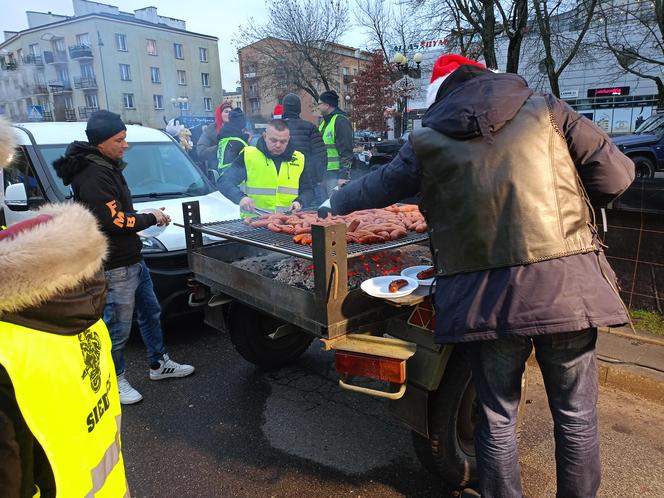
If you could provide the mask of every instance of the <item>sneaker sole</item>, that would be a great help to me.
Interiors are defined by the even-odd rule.
[[[155,381],[168,379],[171,378],[181,378],[186,377],[193,374],[195,370],[190,371],[192,372],[176,374],[176,373],[171,374],[167,374],[156,376],[152,376],[154,375],[150,374],[150,380],[155,380]]]
[[[130,405],[138,403],[143,400],[143,399],[142,395],[141,398],[135,400],[129,401],[124,400],[120,400],[120,403],[123,405]]]

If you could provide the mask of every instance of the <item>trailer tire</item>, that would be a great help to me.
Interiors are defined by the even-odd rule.
[[[291,363],[304,353],[313,340],[312,336],[303,331],[291,333],[283,337],[273,339],[268,336],[285,323],[277,318],[250,307],[234,301],[229,307],[227,318],[227,328],[232,342],[237,352],[247,361],[263,369],[275,369]]]
[[[445,373],[438,389],[430,393],[429,406],[429,440],[413,430],[412,435],[416,455],[426,469],[439,476],[450,486],[460,488],[474,485],[478,480],[473,436],[477,413],[475,388],[472,382],[472,373],[468,347],[457,344],[445,369]],[[519,435],[526,395],[526,372],[522,379],[522,393],[517,422],[517,435]]]

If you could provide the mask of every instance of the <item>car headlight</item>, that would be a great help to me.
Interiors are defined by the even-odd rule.
[[[141,237],[142,247],[142,252],[147,253],[166,252],[167,248],[156,238],[145,238]]]

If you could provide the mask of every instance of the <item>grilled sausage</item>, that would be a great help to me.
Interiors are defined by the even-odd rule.
[[[360,224],[360,220],[356,219],[352,220],[354,221],[351,221],[349,225],[348,224],[347,232],[353,232],[358,228]]]
[[[435,272],[434,268],[433,266],[429,268],[421,271],[416,274],[417,279],[421,280],[425,280],[429,279],[433,277]]]
[[[390,282],[388,286],[388,291],[392,293],[396,292],[402,288],[408,285],[408,281],[404,279],[398,279]]]

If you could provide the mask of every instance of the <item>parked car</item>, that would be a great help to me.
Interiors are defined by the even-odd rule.
[[[401,137],[389,140],[384,140],[374,145],[372,149],[371,166],[380,165],[389,163],[396,155],[406,141],[407,141],[411,131],[407,130]]]
[[[239,218],[239,207],[220,194],[171,137],[162,131],[137,125],[127,125],[127,141],[131,144],[124,157],[128,166],[123,172],[132,193],[135,210],[164,207],[175,223],[183,223],[182,203],[198,200],[203,220],[226,220]],[[0,222],[9,225],[34,215],[34,210],[48,202],[61,202],[72,199],[70,188],[64,185],[53,169],[52,162],[63,154],[68,144],[74,140],[87,140],[85,133],[86,122],[74,123],[26,123],[13,125],[18,145],[10,164],[0,175]],[[142,238],[144,258],[153,278],[155,289],[165,314],[173,314],[186,309],[192,290],[187,284],[191,273],[188,265],[184,229],[171,223],[159,236]],[[218,240],[207,236],[205,242]]]
[[[637,177],[642,178],[654,178],[655,172],[664,170],[664,113],[652,116],[644,121],[633,134],[614,137],[612,140],[617,145],[619,149],[634,161]]]

